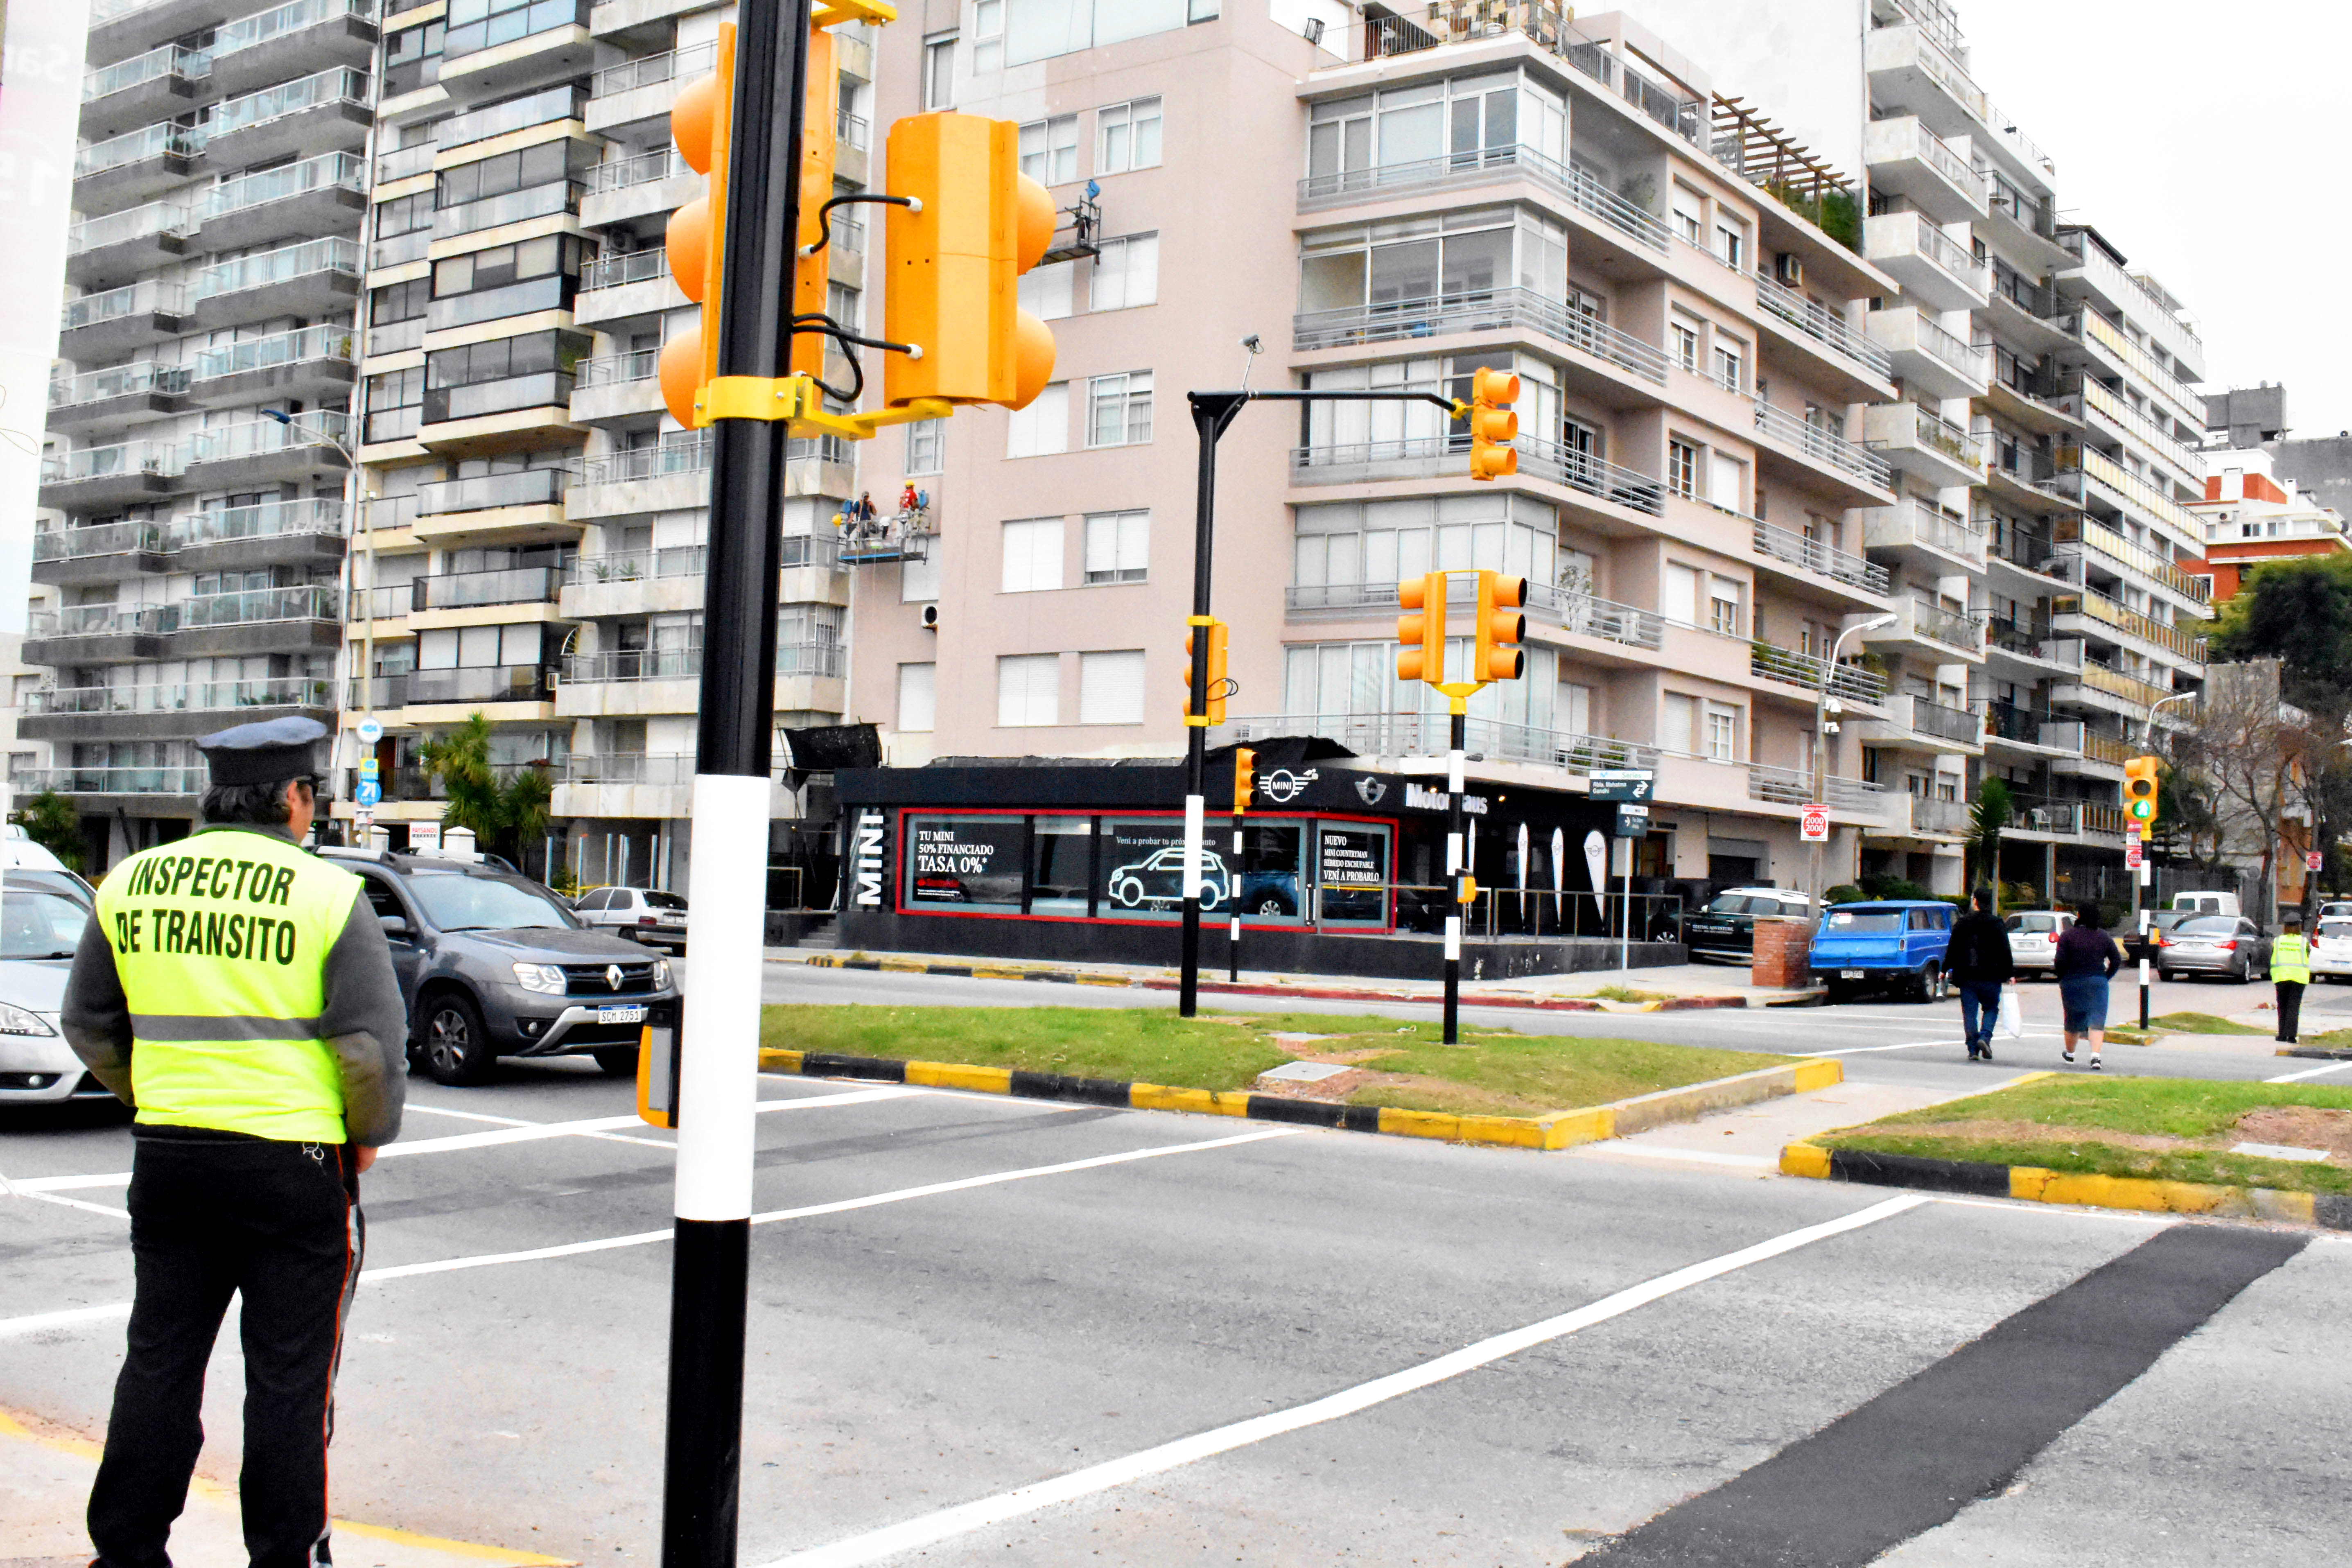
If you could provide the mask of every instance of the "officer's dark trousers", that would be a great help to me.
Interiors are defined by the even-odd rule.
[[[344,1318],[360,1268],[361,1226],[348,1147],[141,1127],[129,1195],[136,1281],[126,1361],[118,1378],[103,1458],[89,1501],[87,1523],[101,1568],[167,1568],[166,1538],[183,1506],[203,1436],[199,1413],[207,1363],[231,1295],[240,1296],[241,1340],[247,1372],[241,1489],[244,1533],[252,1568],[292,1568],[323,1560],[328,1517],[326,1449],[331,1426],[331,1389]]]
[[[2303,982],[2280,981],[2275,983],[2275,994],[2277,1019],[2276,1042],[2297,1044],[2300,1007],[2305,987]]]

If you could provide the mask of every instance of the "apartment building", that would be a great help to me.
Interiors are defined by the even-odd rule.
[[[71,796],[89,828],[93,866],[189,830],[203,775],[190,740],[228,723],[289,713],[331,717],[350,471],[349,405],[357,366],[354,322],[377,30],[365,0],[300,0],[257,9],[245,0],[99,0],[90,12],[59,339],[31,576],[54,605],[33,615],[22,658],[53,676],[25,698],[18,735],[49,742],[55,766],[23,770],[19,788],[54,788]]]
[[[2216,605],[2235,597],[2252,571],[2264,564],[2288,559],[2352,553],[2341,514],[2303,489],[2299,481],[2277,475],[2275,455],[2263,448],[2219,449],[2208,447],[2203,454],[2209,468],[2204,500],[2188,506],[2204,528],[2205,548],[2201,560],[2187,564],[2187,570],[2206,582]]]
[[[876,443],[866,460],[876,493],[926,487],[948,518],[929,559],[854,573],[855,716],[882,723],[895,763],[952,756],[1174,757],[1183,750],[1181,637],[1192,586],[1195,443],[1186,390],[1252,385],[1466,394],[1475,369],[1506,366],[1522,377],[1518,474],[1491,484],[1466,478],[1466,437],[1429,405],[1250,405],[1221,443],[1213,593],[1240,688],[1212,742],[1278,735],[1328,736],[1379,767],[1422,768],[1445,747],[1443,706],[1393,675],[1395,584],[1431,567],[1496,567],[1530,578],[1528,674],[1473,701],[1470,745],[1482,787],[1573,787],[1594,766],[1655,768],[1659,805],[1635,868],[1644,883],[1803,879],[1799,808],[1811,797],[1815,702],[1825,680],[1843,716],[1829,758],[1832,881],[1853,874],[1857,842],[1901,796],[1859,775],[1862,725],[1893,721],[1886,679],[1828,656],[1853,618],[1903,614],[1893,571],[1868,556],[1864,517],[1897,506],[1895,470],[1864,443],[1864,408],[1897,400],[1894,354],[1865,332],[1864,301],[1899,292],[1895,279],[1801,212],[1854,211],[1859,181],[1803,153],[1672,46],[1621,14],[1574,19],[1549,5],[1446,4],[1369,20],[1336,5],[982,3],[915,7],[882,37],[877,121],[938,106],[1020,121],[1024,164],[1093,230],[1087,248],[1027,275],[1024,297],[1057,336],[1055,382],[1025,411],[976,410]]]
[[[394,8],[383,25],[382,117],[370,207],[362,443],[373,529],[352,637],[356,681],[345,722],[379,720],[380,825],[396,835],[441,813],[415,754],[423,741],[478,711],[492,723],[491,762],[501,776],[545,769],[555,821],[542,853],[586,881],[682,887],[699,677],[709,440],[666,416],[655,375],[660,342],[696,314],[667,274],[661,244],[667,216],[701,188],[670,147],[667,110],[682,85],[712,70],[717,27],[732,7],[677,0],[433,0]],[[776,693],[779,726],[838,723],[845,700],[842,637],[847,594],[831,520],[855,496],[852,452],[829,440],[797,444],[793,465]],[[842,36],[842,184],[864,184],[865,121],[856,111],[873,72],[866,30]],[[863,281],[862,227],[836,226],[835,313],[855,321]],[[796,797],[779,790],[778,816],[793,816]]]
[[[1864,52],[1870,106],[1864,255],[1902,284],[1902,296],[1874,302],[1866,331],[1892,357],[1902,397],[1865,414],[1868,442],[1898,473],[1897,504],[1865,518],[1868,553],[1894,572],[1903,621],[1868,636],[1894,686],[1891,721],[1865,724],[1864,774],[1910,796],[1911,836],[1865,838],[1864,866],[1955,891],[1969,800],[1979,777],[2005,779],[2017,804],[2003,872],[2058,897],[2093,897],[2122,872],[2121,763],[2144,746],[2156,705],[2194,692],[2202,679],[2209,585],[2192,573],[2205,536],[2187,505],[2203,496],[2201,342],[2183,306],[2092,226],[2059,223],[2055,165],[1969,76],[1969,51],[1955,13],[1938,0],[1873,0]]]

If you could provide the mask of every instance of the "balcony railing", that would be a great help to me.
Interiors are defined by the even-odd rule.
[[[81,527],[37,530],[33,536],[33,558],[36,563],[87,559],[134,553],[161,553],[169,548],[166,531],[163,524],[152,521],[128,521]]]
[[[1874,594],[1885,594],[1892,580],[1886,568],[1792,531],[1753,519],[1753,548],[1759,553]]]
[[[1665,620],[1656,613],[1579,593],[1532,584],[1525,604],[1531,619],[1566,632],[1657,652],[1662,647]],[[1396,607],[1396,586],[1392,582],[1336,584],[1294,584],[1286,590],[1286,608],[1296,615],[1329,611],[1349,614],[1384,615]]]
[[[1424,338],[1451,333],[1531,330],[1660,385],[1664,384],[1667,361],[1663,350],[1573,310],[1537,289],[1510,287],[1303,313],[1294,316],[1294,347],[1302,351]]]
[[[419,515],[467,512],[517,506],[551,504],[562,500],[573,477],[569,468],[535,468],[523,470],[430,482],[418,487],[416,510]]]
[[[254,538],[290,535],[341,535],[344,532],[345,503],[339,497],[319,497],[301,500],[274,500],[244,506],[205,509],[176,520],[173,528],[174,545],[179,547]]]
[[[16,773],[10,781],[18,795],[47,792],[78,795],[199,795],[208,786],[208,768],[202,766],[103,766],[92,767],[27,768]]]
[[[1903,401],[1893,406],[1892,417],[1911,426],[1906,433],[1899,423],[1887,442],[1874,442],[1869,445],[1881,449],[1908,434],[1914,445],[1937,452],[1965,467],[1982,469],[1987,460],[1984,444],[1967,430],[1946,420],[1932,411],[1917,404]]]
[[[493,605],[552,602],[561,579],[557,567],[540,566],[420,576],[414,581],[412,609],[418,611],[467,608]]]
[[[1981,564],[1986,561],[1987,541],[1980,525],[1927,501],[1908,498],[1891,508],[1866,509],[1861,512],[1866,547],[1899,548],[1916,543]]]
[[[415,605],[415,590],[414,584],[395,584],[371,588],[351,589],[348,594],[346,621],[355,626],[369,620],[389,620],[404,618],[410,614]]]
[[[1663,515],[1664,487],[1658,479],[1621,468],[1559,443],[1522,436],[1514,444],[1518,455],[1518,474],[1546,479],[1654,516]],[[1464,460],[1469,447],[1466,436],[1443,435],[1373,442],[1302,447],[1291,451],[1291,468],[1299,474],[1399,465],[1414,478],[1435,473],[1441,466]]]
[[[2201,346],[2201,340],[2194,326],[2176,313],[2176,308],[2116,263],[2097,244],[2089,242],[2079,229],[2057,237],[2059,243],[2095,282],[2117,300],[2129,301],[2148,321],[2159,322]]]
[[[1892,378],[1892,363],[1886,351],[1850,327],[1841,314],[1801,293],[1759,274],[1755,280],[1759,309],[1882,379]]]
[[[202,152],[209,140],[205,127],[184,127],[163,122],[82,147],[74,154],[73,177],[79,180],[164,155],[190,158]]]
[[[183,285],[150,279],[99,293],[83,295],[66,302],[60,316],[60,331],[68,331],[142,314],[185,315],[189,308],[189,290]]]
[[[569,310],[574,294],[572,279],[559,273],[433,300],[426,305],[425,331],[436,332],[486,321],[550,310]]]
[[[1832,667],[1817,656],[1759,641],[1751,645],[1751,673],[1757,677],[1815,691],[1822,690],[1825,679],[1829,695],[1874,706],[1884,703],[1887,691],[1886,678],[1856,665],[1842,663]]]
[[[2137,544],[2095,521],[2063,517],[2057,519],[2054,532],[2058,543],[2080,543],[2116,563],[2148,576],[2171,591],[2201,604],[2210,602],[2210,581],[2189,574],[2156,552]]]
[[[433,425],[528,409],[566,408],[572,394],[573,377],[565,374],[549,372],[442,388],[426,387],[422,403],[423,424]]]
[[[653,446],[587,458],[583,464],[582,484],[618,483],[706,471],[709,462],[709,436],[706,430],[668,439]]]
[[[682,786],[692,784],[697,760],[697,753],[614,752],[593,754],[574,752],[566,758],[562,783],[576,785]]]
[[[177,607],[153,605],[126,605],[107,604],[71,606],[52,612],[33,612],[27,616],[27,639],[58,637],[138,636],[165,635],[178,626]]]
[[[486,15],[487,4],[460,2],[451,8],[443,43],[444,60],[451,61],[469,54],[561,28],[587,26],[592,0],[541,0]]]
[[[184,470],[184,448],[171,444],[148,441],[135,441],[98,447],[85,447],[43,458],[42,478],[43,483],[70,483],[138,474],[175,477]]]
[[[706,545],[697,544],[622,552],[574,557],[566,568],[565,585],[589,585],[688,576],[701,577],[706,572]],[[787,536],[784,542],[788,547],[796,536]]]
[[[2077,594],[2053,597],[2050,605],[2053,616],[2077,613],[2121,632],[2159,647],[2179,658],[2202,664],[2207,657],[2207,641],[2135,611],[2106,595],[2086,588]]]
[[[549,700],[551,669],[534,664],[449,668],[414,670],[407,674],[406,703],[412,705],[463,702],[541,701]]]
[[[782,550],[780,563],[783,569],[809,569],[828,570],[840,568],[843,542],[838,534],[786,534],[781,541]],[[699,557],[704,546],[673,547],[690,549]]]
[[[869,124],[866,120],[848,111],[847,108],[840,108],[836,113],[836,137],[840,143],[862,151],[867,149],[870,132]]]
[[[1980,715],[1968,709],[1949,707],[1916,694],[1899,694],[1889,700],[1890,721],[1914,732],[1959,743],[1975,743],[1982,738],[1984,725]]]
[[[433,238],[443,239],[533,218],[563,214],[576,215],[584,188],[582,183],[566,179],[439,209],[434,214]]]
[[[194,232],[195,219],[187,209],[173,203],[155,202],[74,224],[68,228],[68,254],[74,255],[152,237],[185,239]]]
[[[329,103],[346,102],[365,108],[370,100],[370,81],[366,73],[341,67],[272,86],[244,96],[228,99],[215,106],[209,128],[215,138]]]
[[[583,117],[586,98],[576,86],[565,82],[524,97],[451,117],[438,125],[436,139],[440,149],[450,149],[529,128]]]
[[[25,705],[26,713],[46,715],[123,714],[219,711],[268,707],[332,707],[332,682],[305,678],[278,678],[253,680],[62,688],[27,693]]]
[[[85,73],[81,98],[85,103],[153,80],[173,76],[193,79],[209,76],[213,52],[175,44],[166,44],[139,55]]]
[[[840,678],[844,664],[844,648],[836,642],[816,641],[799,641],[778,644],[775,673],[779,678],[790,677]]]
[[[266,419],[206,429],[191,437],[186,446],[188,463],[215,462],[319,447],[334,447],[337,443],[349,444],[351,422],[345,414],[320,409],[303,415],[299,424],[290,426]]]
[[[315,362],[351,363],[354,358],[354,334],[349,327],[321,325],[199,351],[196,360],[195,380],[203,381],[238,374]]]
[[[1812,776],[1811,771],[1751,763],[1747,765],[1749,798],[1776,804],[1801,805],[1814,801]],[[1829,805],[1860,812],[1874,813],[1883,806],[1884,787],[1874,783],[1831,774],[1825,777]]]
[[[2121,503],[2161,522],[2187,539],[2202,540],[2202,528],[2198,519],[2168,495],[2126,470],[2094,447],[2067,447],[2059,451],[2059,472],[2063,477],[2071,468],[2105,488]]]
[[[1522,172],[1567,199],[1570,205],[1627,238],[1660,253],[1668,250],[1672,237],[1666,226],[1650,212],[1609,189],[1586,171],[1561,163],[1530,146],[1510,145],[1308,176],[1297,184],[1298,201],[1302,208],[1332,205],[1352,196],[1381,197],[1444,187],[1490,183],[1506,172]]]
[[[420,315],[396,321],[370,325],[366,339],[366,352],[370,357],[383,356],[421,348],[426,327],[425,318]]]
[[[2076,678],[2081,684],[2092,689],[2146,708],[2178,693],[2085,658]]]
[[[715,67],[715,45],[707,42],[684,48],[625,61],[596,70],[592,79],[591,96],[600,99],[669,81],[688,79],[709,73]]]
[[[2202,408],[2198,395],[2139,345],[2095,311],[2084,310],[2061,321],[2058,325],[2082,341],[2096,345],[2171,403],[2183,415],[2194,415]]]
[[[2019,657],[2079,668],[2082,662],[2080,639],[2059,637],[2046,623],[2022,622],[2009,618],[1990,618],[1986,624],[1988,646]]]
[[[1755,405],[1755,426],[1768,437],[1807,456],[1884,489],[1891,488],[1891,470],[1881,457],[1833,432],[1768,402],[1759,400]]]
[[[587,195],[593,195],[659,181],[692,172],[673,147],[599,163],[586,171],[585,188]]]
[[[216,185],[206,195],[203,216],[206,223],[241,210],[318,190],[339,188],[363,193],[367,187],[366,161],[353,154],[339,152],[266,171],[243,175]]]
[[[190,382],[186,367],[142,362],[53,381],[48,390],[48,406],[56,411],[140,394],[184,395]]]
[[[1969,653],[1980,652],[1984,644],[1981,621],[1965,612],[1954,611],[1915,597],[1900,601],[1901,620],[1880,635],[1891,637],[1910,635]]]
[[[1245,741],[1282,735],[1314,734],[1334,740],[1362,756],[1392,757],[1428,756],[1446,750],[1449,721],[1445,716],[1402,712],[1316,714],[1236,720],[1221,731],[1221,739]],[[1495,759],[1536,763],[1579,772],[1622,768],[1655,768],[1660,752],[1653,746],[1616,739],[1515,724],[1474,716],[1466,721],[1467,748]]]
[[[641,250],[603,256],[586,265],[583,270],[580,287],[584,291],[620,287],[651,280],[667,276],[666,251],[658,247]]]
[[[1885,224],[1887,237],[1892,243],[1886,254],[1898,253],[1906,247],[1915,251],[1948,276],[1979,293],[1989,293],[1992,283],[1988,264],[1978,260],[1970,249],[1956,242],[1921,214],[1911,211],[1869,221]]]
[[[427,141],[378,154],[376,161],[376,183],[384,184],[430,173],[434,167],[437,147],[433,141]]]
[[[2204,460],[2171,434],[2097,382],[2085,377],[2079,390],[2084,407],[2099,415],[2191,479],[2202,479],[2205,472]]]
[[[214,59],[258,46],[331,20],[345,17],[372,22],[375,15],[373,0],[293,0],[288,4],[233,20],[216,30],[212,51]]]
[[[1987,739],[2028,745],[2047,746],[2052,742],[2043,737],[2046,729],[2069,722],[2054,713],[1996,700],[1986,700],[1980,704],[1982,714],[1982,732]]]
[[[647,349],[597,356],[581,361],[576,370],[576,390],[584,391],[602,386],[630,384],[654,379],[658,374],[659,349]]]
[[[346,237],[311,239],[208,266],[197,275],[192,292],[197,302],[213,297],[262,288],[323,272],[343,272],[356,277],[362,269],[362,247]]]
[[[340,621],[337,589],[324,584],[193,596],[178,604],[180,628],[296,621]]]
[[[702,650],[698,647],[687,648],[619,650],[591,655],[574,655],[565,658],[562,679],[568,684],[595,684],[699,678]]]

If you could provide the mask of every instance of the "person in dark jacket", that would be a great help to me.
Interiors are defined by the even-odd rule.
[[[1972,895],[1972,910],[1954,923],[1948,945],[1947,972],[1958,987],[1969,1059],[1992,1060],[1991,1041],[2000,1011],[2001,986],[2014,975],[2009,934],[2000,917],[1992,912],[1992,889],[1979,886]]]
[[[2074,1064],[2078,1040],[2088,1036],[2091,1070],[2102,1070],[2101,1053],[2111,978],[2123,964],[2123,953],[2116,942],[2103,929],[2103,917],[2097,904],[2086,901],[2078,907],[2076,922],[2058,938],[2053,966],[2061,989],[2063,1020],[2063,1061]]]

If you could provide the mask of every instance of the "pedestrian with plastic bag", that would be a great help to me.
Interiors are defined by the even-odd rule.
[[[1969,1060],[1992,1060],[1991,1041],[2003,1005],[2003,986],[2015,975],[2008,932],[2000,917],[1992,911],[1993,897],[1990,888],[1980,885],[1973,894],[1971,910],[1954,923],[1948,950],[1948,974],[1958,988]]]
[[[2112,976],[2121,968],[2125,957],[2116,940],[2104,930],[2104,914],[2095,901],[2078,905],[2076,922],[2060,936],[2053,958],[2053,969],[2060,986],[2063,1014],[2062,1059],[2070,1066],[2075,1062],[2078,1043],[2086,1038],[2090,1048],[2089,1067],[2094,1072],[2103,1070],[2101,1057]]]

